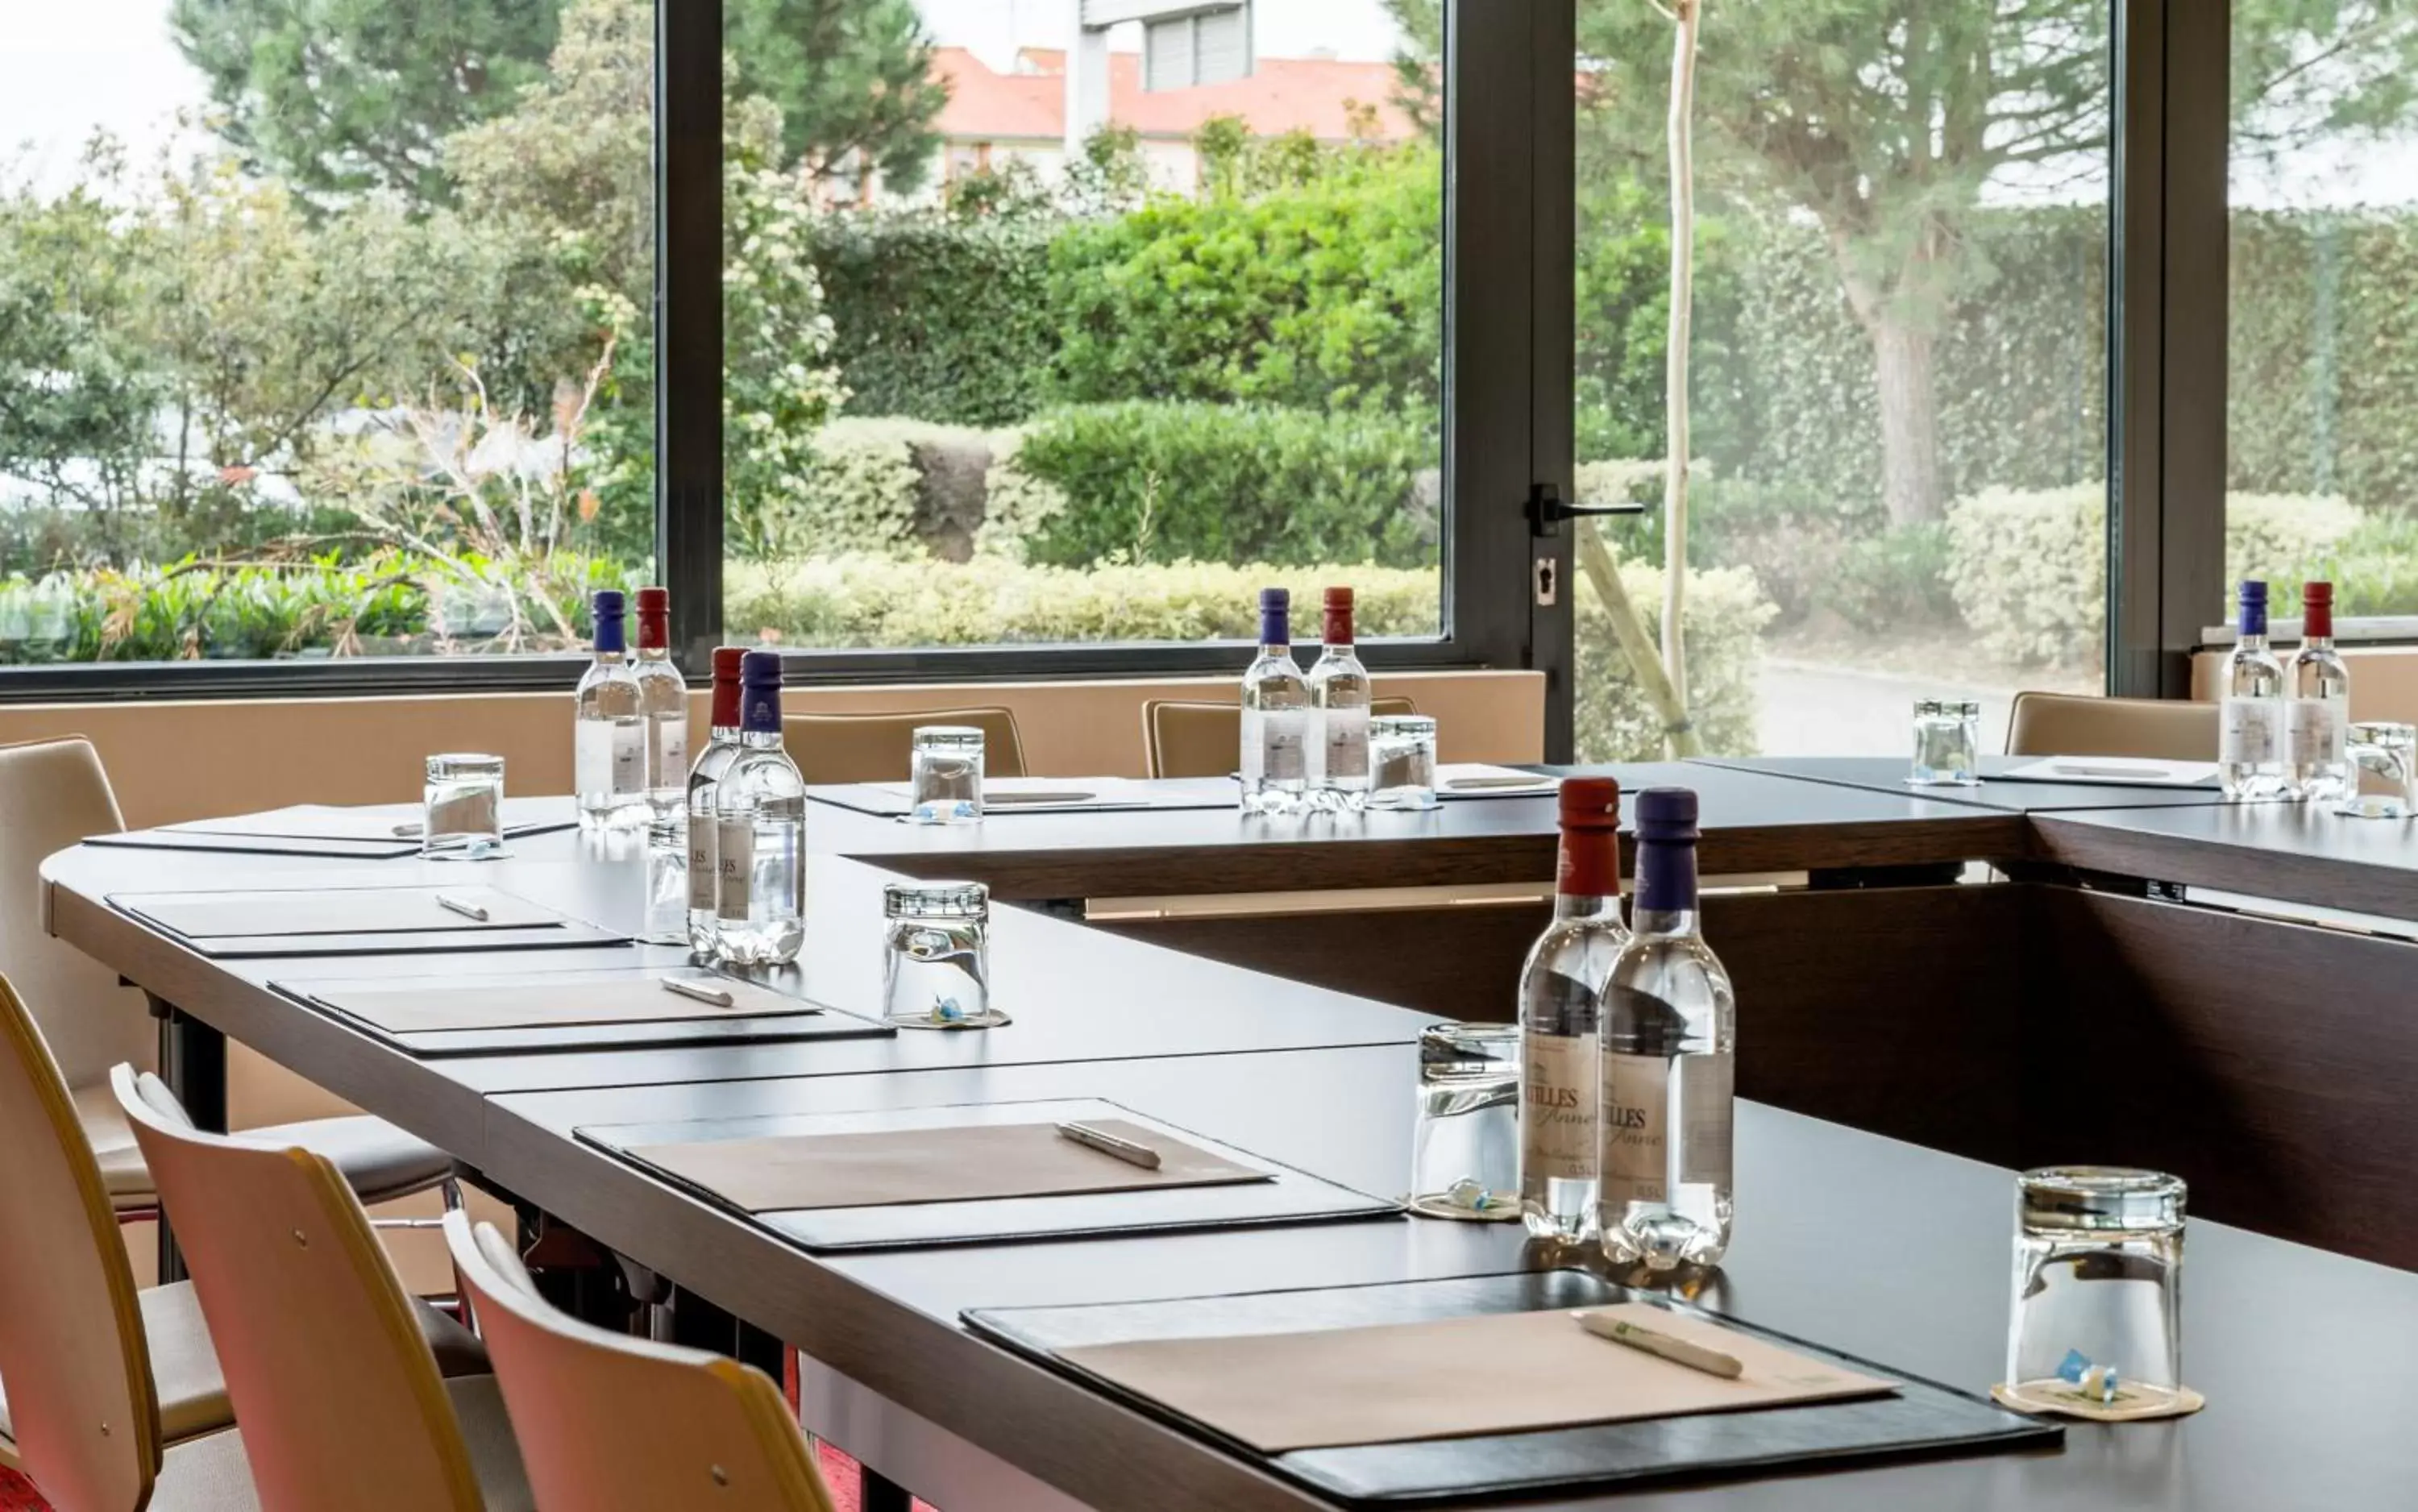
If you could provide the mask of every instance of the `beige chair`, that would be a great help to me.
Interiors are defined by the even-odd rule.
[[[784,717],[784,745],[808,785],[906,781],[909,776],[913,729],[931,725],[964,725],[981,729],[985,737],[985,771],[989,777],[1022,777],[1027,773],[1020,736],[1013,712],[1002,707],[871,713],[792,714]]]
[[[118,1238],[104,1180],[75,1116],[69,1092],[34,1018],[6,977],[0,977],[0,1466],[30,1473],[58,1512],[133,1512],[157,1475],[161,1506],[251,1508],[253,1504],[242,1453],[225,1430],[234,1420],[224,1383],[193,1286],[181,1282],[140,1291]],[[466,1329],[430,1307],[415,1306],[415,1323],[448,1374],[485,1373],[485,1356]]]
[[[1240,709],[1237,703],[1156,699],[1145,701],[1141,710],[1147,773],[1152,778],[1228,776],[1236,771],[1240,742]],[[1373,697],[1371,715],[1416,714],[1416,704],[1406,696]]]
[[[2218,756],[2218,708],[2215,704],[2195,701],[2089,696],[2026,691],[2015,695],[2006,748],[2013,756],[2101,756],[2183,761],[2213,761]]]
[[[833,1502],[777,1386],[758,1371],[721,1356],[608,1333],[560,1315],[540,1297],[509,1243],[493,1228],[455,1212],[444,1220],[451,1253],[494,1359],[540,1512],[657,1512],[676,1508],[711,1508],[714,1512],[831,1512]]]
[[[109,1066],[120,1061],[148,1061],[153,1052],[154,1027],[140,996],[119,985],[110,970],[46,933],[39,867],[42,859],[92,834],[122,832],[124,822],[98,755],[84,737],[70,737],[0,747],[0,965],[34,1007],[41,1031],[69,1082],[81,1125],[98,1156],[114,1208],[127,1220],[148,1216],[157,1205],[149,1176],[106,1084]],[[254,1131],[271,1143],[301,1143],[333,1158],[367,1201],[377,1203],[450,1184],[453,1167],[448,1155],[379,1119],[353,1116],[314,1120]]]
[[[497,1384],[489,1374],[446,1379],[367,1214],[332,1162],[307,1150],[198,1132],[160,1079],[121,1064],[111,1078],[186,1253],[217,1350],[262,1512],[534,1512]]]

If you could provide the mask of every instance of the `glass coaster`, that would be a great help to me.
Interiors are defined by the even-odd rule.
[[[2116,1403],[2103,1405],[2087,1399],[2078,1390],[2052,1392],[2019,1391],[2002,1383],[1991,1386],[1990,1396],[2001,1405],[2028,1413],[2065,1415],[2098,1422],[2149,1421],[2192,1414],[2205,1407],[2205,1397],[2186,1386],[2140,1395],[2120,1387]]]
[[[904,1031],[976,1031],[1006,1026],[1014,1022],[1009,1015],[997,1010],[987,1010],[981,1013],[951,1020],[929,1019],[921,1020],[899,1018],[883,1020],[893,1027]]]

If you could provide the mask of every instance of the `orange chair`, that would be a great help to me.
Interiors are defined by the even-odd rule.
[[[831,1512],[833,1502],[778,1388],[763,1374],[720,1355],[614,1335],[564,1317],[541,1299],[512,1247],[497,1230],[457,1211],[444,1219],[452,1256],[494,1359],[540,1512],[662,1512],[675,1508],[712,1508],[715,1512]]]
[[[1153,778],[1209,777],[1229,775],[1237,769],[1240,740],[1240,708],[1238,703],[1155,699],[1144,702],[1141,713],[1145,741],[1146,773]],[[1414,700],[1400,695],[1372,698],[1372,715],[1405,715],[1418,712]]]
[[[414,1316],[414,1307],[359,1201],[332,1162],[312,1152],[198,1132],[160,1079],[120,1064],[111,1083],[155,1179],[188,1260],[220,1357],[262,1512],[534,1512],[497,1381],[487,1375],[444,1379]]]

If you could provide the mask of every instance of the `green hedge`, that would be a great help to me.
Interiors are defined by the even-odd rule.
[[[1418,424],[1378,415],[1335,414],[1234,405],[1131,403],[1053,409],[1027,429],[1009,466],[1019,479],[1053,489],[1064,504],[1029,511],[1035,520],[1023,548],[1029,559],[1045,565],[1079,566],[1113,559],[1309,562],[1355,560],[1412,569],[1437,560],[1437,521],[1421,504],[1420,476],[1438,465],[1434,433]]]
[[[809,461],[790,490],[762,500],[727,542],[729,554],[747,558],[794,557],[827,553],[868,553],[962,559],[971,555],[986,520],[987,480],[998,457],[1013,450],[1013,435],[893,417],[837,420],[814,435]]]
[[[838,214],[815,220],[807,252],[821,277],[824,313],[835,327],[832,355],[850,393],[849,414],[907,416],[951,424],[995,426],[1020,421],[1047,401],[1048,377],[1060,344],[1060,314],[1049,286],[1051,225],[1003,218],[953,219],[931,213]]]
[[[1737,568],[1691,572],[1683,612],[1693,721],[1705,752],[1715,755],[1751,755],[1756,753],[1757,675],[1761,658],[1760,633],[1774,612],[1751,573]],[[1665,755],[1659,719],[1639,691],[1590,579],[1579,573],[1574,723],[1577,756],[1584,761],[1659,760]],[[1623,561],[1618,568],[1623,588],[1653,634],[1659,620],[1663,573],[1649,564]]]
[[[1949,583],[1965,621],[1993,654],[2025,664],[2086,665],[2104,654],[2106,567],[2104,484],[2043,491],[1990,490],[1952,506],[1948,522]],[[2255,575],[2275,584],[2272,604],[2279,615],[2297,612],[2299,582],[2330,572],[2361,526],[2360,512],[2339,498],[2233,495],[2227,499],[2227,577],[2229,582]],[[2220,602],[2205,609],[2211,623],[2224,619],[2228,607]],[[2347,599],[2344,613],[2378,612]]]

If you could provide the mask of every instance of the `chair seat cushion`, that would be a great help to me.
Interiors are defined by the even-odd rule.
[[[451,1160],[445,1153],[375,1117],[350,1115],[237,1131],[244,1138],[267,1143],[305,1148],[332,1160],[365,1204],[371,1205],[424,1190],[439,1183],[451,1169]],[[114,1207],[120,1213],[145,1210],[157,1205],[156,1190],[121,1112],[107,1085],[80,1089],[73,1094],[80,1119],[99,1163]]]
[[[447,1380],[446,1384],[482,1493],[486,1512],[536,1512],[535,1501],[497,1382],[492,1375],[473,1375]]]
[[[260,1504],[239,1434],[229,1429],[168,1448],[147,1512],[259,1512]]]
[[[161,1411],[162,1443],[172,1444],[224,1429],[235,1418],[196,1292],[189,1281],[142,1291],[139,1303]],[[415,1301],[415,1317],[445,1378],[482,1376],[492,1371],[483,1346],[459,1321],[424,1303]],[[0,1444],[9,1441],[9,1421],[6,1397],[0,1395]]]

